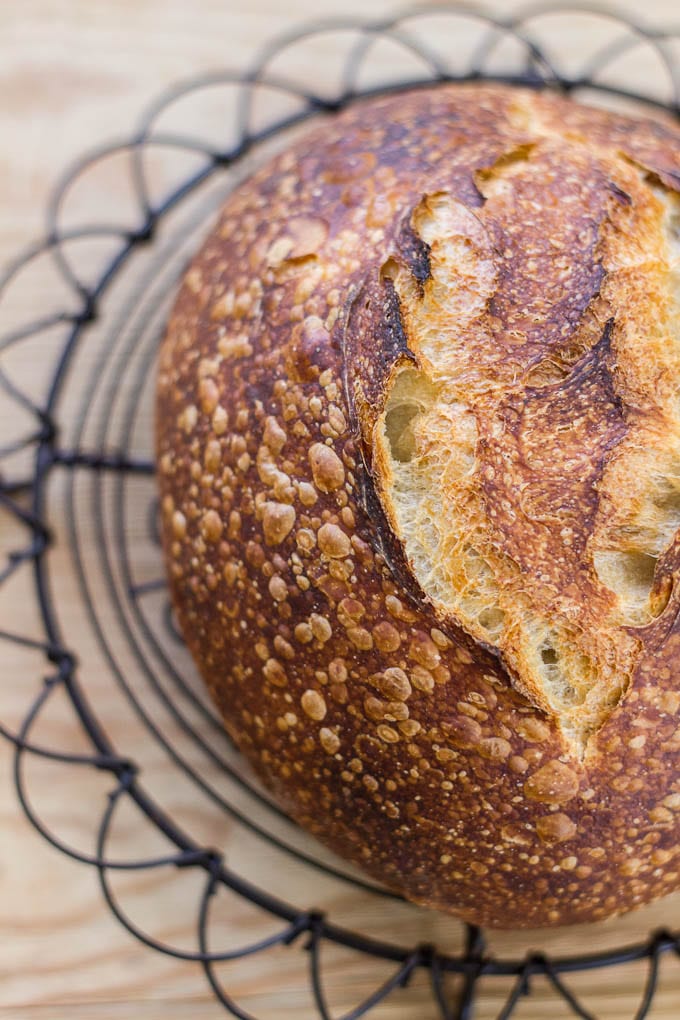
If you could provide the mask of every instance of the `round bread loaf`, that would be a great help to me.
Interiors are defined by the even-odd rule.
[[[585,107],[558,96],[501,86],[447,84],[364,101],[322,123],[234,191],[182,284],[159,359],[157,440],[164,541],[173,599],[184,636],[232,737],[291,815],[318,838],[406,897],[490,926],[538,926],[599,919],[646,902],[680,886],[680,639],[677,625],[680,495],[680,134],[669,120],[635,119]]]

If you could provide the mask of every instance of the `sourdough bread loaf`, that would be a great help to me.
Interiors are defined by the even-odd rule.
[[[157,445],[164,542],[173,600],[185,639],[235,741],[291,815],[325,843],[407,898],[492,926],[537,926],[599,919],[648,901],[680,886],[680,640],[677,626],[680,501],[680,135],[671,121],[627,118],[554,96],[502,86],[448,84],[365,101],[322,123],[235,190],[183,281],[161,350],[158,383]]]

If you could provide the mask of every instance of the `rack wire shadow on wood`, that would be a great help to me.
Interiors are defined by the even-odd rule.
[[[306,951],[312,1001],[321,1020],[332,1017],[325,988],[321,948],[331,943],[392,965],[394,971],[341,1019],[366,1017],[420,971],[428,974],[433,1006],[444,1020],[471,1020],[479,1000],[480,982],[492,977],[503,984],[505,999],[497,1020],[507,1020],[540,975],[575,1016],[594,1016],[569,990],[569,976],[582,971],[647,961],[636,1020],[648,1016],[657,990],[661,957],[680,953],[680,935],[674,931],[655,931],[641,943],[568,958],[532,952],[514,959],[493,954],[481,929],[462,925],[461,951],[446,954],[427,944],[408,946],[355,929],[257,884],[196,836],[149,790],[140,756],[122,751],[83,676],[78,640],[67,640],[60,592],[67,570],[83,626],[87,625],[104,668],[150,743],[162,749],[164,760],[247,835],[332,883],[348,883],[376,901],[393,895],[353,872],[304,837],[258,785],[233,751],[217,717],[194,682],[173,620],[161,572],[148,414],[156,349],[174,282],[223,195],[258,159],[311,117],[330,115],[367,94],[451,80],[502,80],[679,114],[680,90],[674,48],[680,33],[653,30],[608,11],[567,5],[534,7],[513,18],[493,17],[457,5],[410,10],[381,22],[340,19],[308,26],[272,42],[247,73],[217,73],[179,85],[156,102],[129,140],[92,152],[68,173],[49,204],[46,238],[15,260],[0,281],[2,298],[47,258],[58,271],[64,306],[38,308],[36,317],[1,336],[0,387],[16,412],[16,431],[0,449],[0,506],[25,532],[25,543],[8,551],[0,570],[2,588],[27,571],[35,598],[37,635],[0,631],[0,641],[37,654],[46,677],[15,725],[0,724],[14,749],[14,778],[20,803],[34,827],[54,846],[97,871],[106,903],[129,932],[154,950],[201,965],[218,1001],[233,1017],[256,1020],[229,995],[217,966],[286,945]],[[183,948],[158,939],[129,918],[115,891],[114,873],[186,869],[201,876],[193,947]],[[34,758],[107,776],[108,798],[90,803],[94,851],[75,850],[35,808],[25,763]],[[99,166],[122,159],[129,177],[131,202],[120,222],[67,222],[68,202]],[[268,914],[276,924],[268,937],[220,949],[211,930],[212,904],[223,887]],[[128,860],[111,851],[112,835],[123,803],[134,804],[138,826],[149,825],[167,841],[168,852]],[[35,735],[52,702],[64,694],[69,707],[71,732],[79,732],[70,749],[47,747]],[[598,24],[577,68],[565,68],[560,59],[560,31],[593,16]],[[45,371],[17,382],[11,357],[37,340]],[[301,47],[319,55],[319,88],[290,74]],[[631,62],[652,61],[645,95],[626,89]],[[227,785],[208,779],[196,761],[210,761]],[[170,737],[149,697],[183,740]],[[215,98],[226,101],[227,116],[215,116]]]

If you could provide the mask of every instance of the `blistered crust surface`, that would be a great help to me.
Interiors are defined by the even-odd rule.
[[[589,111],[562,100],[500,87],[442,87],[364,103],[324,125],[237,190],[186,276],[160,353],[158,452],[164,539],[174,600],[186,640],[238,744],[293,815],[321,839],[409,897],[487,924],[532,926],[602,918],[677,887],[678,749],[676,542],[677,319],[673,235],[680,146],[672,127]],[[460,524],[477,535],[474,583],[460,572]],[[555,664],[558,652],[586,693],[579,703],[551,680]],[[439,538],[421,515],[433,492]],[[486,589],[501,593],[494,604],[478,609]],[[526,635],[540,635],[534,658]]]

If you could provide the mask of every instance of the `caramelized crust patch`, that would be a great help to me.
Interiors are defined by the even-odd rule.
[[[556,95],[476,84],[434,86],[359,102],[321,124],[235,189],[184,278],[159,354],[157,458],[163,540],[172,599],[184,637],[235,742],[293,819],[391,889],[479,924],[532,927],[602,919],[670,892],[680,885],[680,589],[672,585],[680,567],[679,245],[677,240],[680,133],[675,125],[589,110]]]
[[[438,612],[500,655],[518,689],[557,720],[579,756],[629,686],[641,645],[634,630],[656,618],[668,602],[670,583],[656,565],[680,526],[679,379],[677,198],[618,153],[555,137],[540,126],[531,142],[516,146],[474,176],[484,204],[470,209],[451,190],[425,194],[411,212],[404,225],[427,245],[429,276],[423,280],[398,243],[379,272],[390,308],[397,294],[403,337],[389,377],[382,411],[366,436],[384,508],[417,581]],[[391,311],[387,332],[396,333]]]

